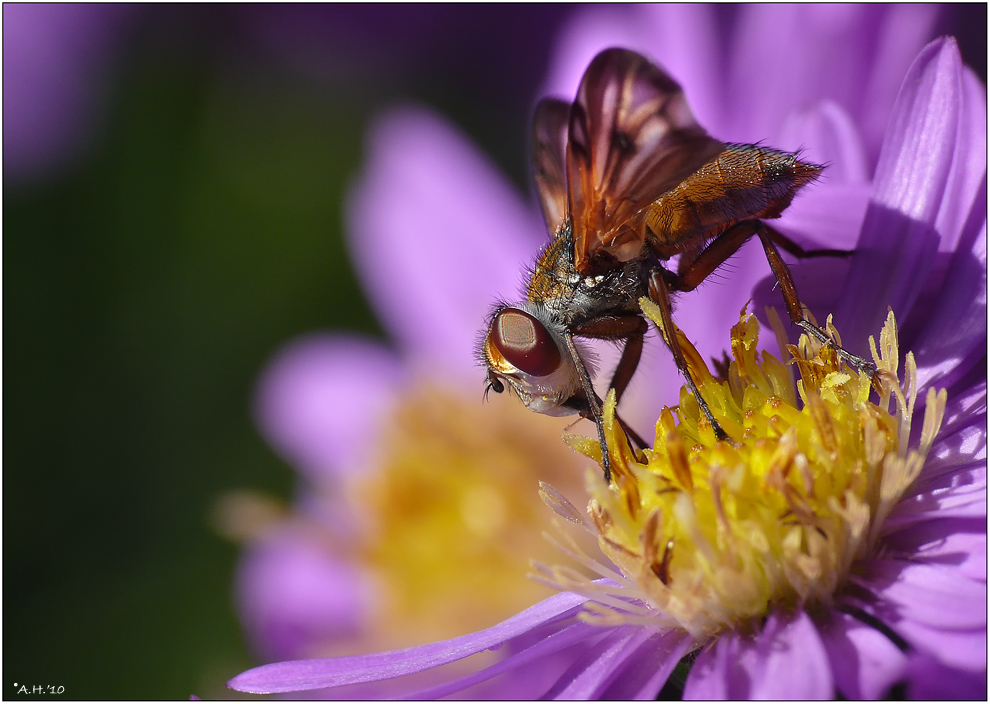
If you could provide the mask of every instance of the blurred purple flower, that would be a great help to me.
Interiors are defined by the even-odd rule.
[[[259,384],[255,407],[258,424],[273,447],[302,472],[304,482],[290,515],[264,515],[259,501],[243,500],[222,521],[228,533],[249,539],[237,576],[237,599],[244,626],[257,653],[269,660],[394,646],[420,640],[426,632],[442,638],[470,623],[485,626],[547,595],[546,588],[522,580],[530,554],[529,536],[549,519],[535,495],[536,478],[578,481],[580,461],[560,443],[561,421],[532,423],[526,410],[507,405],[501,414],[486,416],[477,383],[454,384],[418,369],[411,353],[400,357],[377,342],[340,334],[311,334],[287,346],[268,367]],[[441,578],[447,553],[462,551],[457,562],[468,574],[460,581]],[[420,441],[415,437],[423,425],[436,430]],[[256,525],[240,530],[231,526],[253,521]],[[447,617],[434,614],[445,603]],[[443,359],[444,350],[437,350],[432,358]],[[430,361],[428,350],[419,362]]]
[[[30,180],[59,170],[84,151],[94,136],[109,86],[110,68],[123,38],[123,31],[134,12],[134,7],[113,4],[10,3],[3,6],[3,163],[5,176],[15,181]]]
[[[736,40],[749,63],[766,60],[759,79],[745,72],[720,82],[716,30],[704,7],[680,6],[655,9],[663,21],[624,20],[625,14],[590,7],[572,26],[565,48],[577,47],[581,33],[598,33],[551,75],[566,95],[595,50],[613,43],[644,50],[634,39],[661,27],[673,53],[656,57],[682,82],[700,120],[719,138],[760,138],[787,149],[804,145],[811,160],[827,160],[835,177],[807,191],[781,221],[781,227],[800,238],[839,247],[864,246],[846,271],[819,278],[797,266],[801,295],[820,311],[834,310],[847,341],[864,339],[892,303],[902,324],[902,348],[916,350],[922,384],[949,386],[950,409],[921,476],[885,524],[884,553],[863,565],[841,603],[861,616],[858,620],[839,609],[816,614],[773,612],[755,642],[730,632],[701,652],[687,684],[687,695],[744,697],[748,695],[877,697],[906,677],[909,695],[937,692],[932,675],[950,672],[958,692],[974,697],[985,684],[986,617],[985,562],[985,372],[979,363],[986,346],[985,90],[962,64],[952,40],[928,45],[910,68],[881,145],[864,147],[857,126],[861,119],[868,127],[894,98],[902,73],[901,43],[854,40],[868,26],[870,37],[926,36],[897,9],[883,21],[873,18],[880,8],[810,8],[817,21],[790,34],[789,60],[760,58],[765,44],[740,31]],[[510,293],[543,236],[536,209],[526,210],[507,186],[439,121],[422,111],[396,111],[376,126],[366,177],[352,197],[350,212],[355,260],[381,318],[397,338],[409,374],[442,368],[444,375],[470,384],[471,331],[478,327],[494,293]],[[521,696],[612,697],[655,696],[680,658],[696,646],[684,633],[629,626],[606,628],[573,621],[585,598],[563,592],[488,630],[431,645],[369,656],[284,663],[254,669],[232,680],[231,686],[244,691],[296,691],[401,677],[507,644],[508,658],[475,675],[429,691],[430,697],[453,693],[505,671]],[[715,353],[727,344],[721,337],[767,267],[743,252],[733,286],[704,288],[679,302],[677,319],[703,352]],[[633,387],[650,391],[622,403],[631,418],[653,418],[675,390],[673,366],[646,359]],[[732,105],[749,106],[755,81],[775,103],[766,128],[728,123],[745,109],[719,111],[721,96],[734,96]],[[833,53],[856,88],[834,96],[831,75],[802,53],[809,46]],[[579,647],[567,671],[546,667],[544,680],[528,682],[515,668]],[[740,26],[794,21],[792,9],[746,8]],[[851,61],[844,48],[862,44],[877,49]],[[887,634],[864,625],[862,618],[881,624]],[[878,164],[874,184],[869,181],[873,153]],[[781,83],[772,82],[775,71],[792,73]],[[867,133],[868,146],[882,142]]]

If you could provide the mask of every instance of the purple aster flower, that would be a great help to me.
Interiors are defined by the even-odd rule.
[[[485,413],[476,384],[459,385],[417,369],[412,355],[402,357],[371,340],[332,334],[312,334],[290,344],[269,366],[259,384],[255,409],[259,425],[275,449],[302,472],[304,480],[293,511],[272,510],[264,500],[241,493],[227,498],[222,523],[229,534],[249,540],[237,577],[237,600],[244,625],[258,654],[268,660],[387,647],[420,642],[426,632],[436,639],[462,630],[466,622],[484,627],[544,597],[549,590],[523,579],[532,554],[530,538],[550,524],[534,489],[539,478],[578,486],[580,461],[559,442],[564,423],[550,419],[534,424],[525,409],[508,405],[495,416]],[[339,413],[340,399],[348,399],[348,414]],[[418,363],[430,362],[430,353],[425,350]]]
[[[889,305],[901,321],[900,347],[917,351],[905,364],[892,415],[874,415],[863,404],[869,385],[838,369],[806,343],[798,350],[798,366],[815,420],[795,421],[791,441],[770,458],[755,450],[743,465],[787,478],[783,468],[795,468],[793,477],[776,486],[789,520],[727,519],[727,506],[742,510],[746,478],[716,477],[708,524],[687,497],[702,485],[677,442],[702,439],[692,430],[690,401],[682,396],[680,416],[687,435],[678,440],[669,411],[658,413],[660,430],[652,456],[633,456],[616,433],[610,445],[630,480],[617,496],[600,484],[594,489],[590,521],[549,488],[543,493],[560,514],[595,531],[610,561],[581,560],[602,575],[597,581],[556,567],[542,569],[543,579],[568,589],[489,629],[438,643],[374,655],[280,663],[251,670],[230,682],[241,691],[286,692],[380,681],[426,671],[498,648],[507,656],[416,694],[436,698],[503,677],[523,696],[654,698],[684,655],[697,650],[683,693],[693,697],[878,697],[902,681],[913,696],[986,696],[986,422],[985,417],[986,273],[986,91],[961,63],[953,40],[940,40],[924,48],[907,73],[879,149],[873,184],[866,179],[870,163],[849,112],[837,102],[816,104],[782,123],[781,134],[810,135],[809,150],[833,154],[839,178],[814,207],[783,222],[795,232],[820,241],[860,243],[841,287],[828,280],[802,290],[822,311],[834,308],[847,345],[854,348],[877,330]],[[433,186],[445,179],[458,194],[470,183],[498,186],[483,174],[454,170],[461,153],[423,151],[445,161],[436,183],[412,177],[408,194],[392,185],[360,190],[355,211],[380,221],[366,233],[397,231],[394,241],[358,239],[357,261],[384,243],[399,244],[383,265],[401,271],[397,291],[438,290],[423,270],[409,264],[423,255],[404,235],[415,226],[405,215],[436,196]],[[473,296],[425,298],[417,291],[417,318],[387,317],[417,362],[427,364],[432,340],[467,347],[471,343],[446,336],[480,304]],[[506,209],[519,227],[478,238],[485,255],[454,268],[484,277],[506,252],[521,254],[512,232],[526,232],[533,218],[515,206]],[[745,320],[733,333],[736,389],[759,387],[739,369],[759,370],[780,389],[782,367],[765,354],[757,366],[755,336]],[[832,436],[833,467],[817,475],[801,422],[839,430],[844,413],[858,417],[849,445]],[[462,232],[490,225],[477,211],[445,203],[437,236],[463,248]],[[634,516],[629,491],[662,479],[675,502]],[[678,318],[698,347],[713,342],[715,306],[703,316],[684,315],[686,297]],[[379,144],[402,153],[398,119],[428,134],[432,122],[422,114],[396,116]],[[897,337],[890,321],[879,343],[881,366],[892,376],[898,371]],[[841,471],[849,487],[835,496],[826,522],[819,481],[834,481]],[[519,676],[523,667],[552,662],[540,681]],[[713,552],[724,529],[735,563]],[[696,316],[708,321],[707,336],[687,329]],[[394,210],[371,197],[392,194]],[[448,371],[458,377],[464,366],[453,359]],[[427,173],[409,159],[406,173]],[[936,383],[949,389],[949,402],[933,388]],[[763,563],[766,551],[787,558]],[[663,395],[650,385],[650,399]]]

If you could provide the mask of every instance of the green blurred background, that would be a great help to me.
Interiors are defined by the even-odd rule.
[[[14,684],[64,686],[63,699],[161,699],[229,696],[222,683],[254,663],[243,643],[231,600],[231,578],[238,550],[211,527],[210,513],[222,492],[249,487],[289,498],[294,475],[260,439],[250,419],[250,399],[257,374],[281,344],[313,329],[339,328],[383,336],[347,262],[342,230],[342,199],[359,166],[366,124],[380,109],[399,100],[414,100],[435,107],[459,125],[528,193],[525,161],[529,115],[557,29],[573,9],[565,6],[323,6],[155,5],[126,8],[114,14],[100,40],[101,58],[84,65],[100,96],[76,156],[23,175],[8,165],[8,114],[17,99],[8,93],[8,45],[20,19],[4,7],[5,151],[3,214],[3,433],[3,699],[18,698]],[[985,76],[986,6],[982,6],[982,39],[962,46]]]

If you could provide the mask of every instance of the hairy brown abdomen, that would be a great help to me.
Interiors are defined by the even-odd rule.
[[[818,177],[823,167],[798,160],[794,154],[747,144],[727,144],[727,149],[649,207],[646,223],[660,247],[679,248],[696,244],[698,239],[713,237],[735,223],[749,219],[776,218],[789,205],[797,191]]]

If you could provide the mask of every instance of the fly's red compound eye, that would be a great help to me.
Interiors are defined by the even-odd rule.
[[[543,324],[533,316],[521,310],[507,307],[496,316],[490,336],[490,342],[506,361],[524,373],[535,376],[548,376],[557,370],[561,362],[560,352],[556,343]]]

